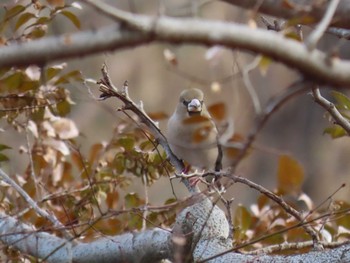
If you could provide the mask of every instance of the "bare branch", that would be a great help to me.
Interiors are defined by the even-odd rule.
[[[159,229],[137,233],[127,233],[119,236],[104,238],[88,243],[81,243],[73,245],[65,240],[54,236],[44,232],[38,232],[31,226],[24,224],[10,216],[0,213],[0,240],[7,245],[18,249],[23,252],[45,260],[48,262],[85,262],[139,262],[143,259],[150,260],[147,262],[155,262],[161,259],[167,258],[171,255],[170,251],[171,245],[170,238],[171,232]]]
[[[298,80],[291,85],[287,88],[285,93],[277,97],[272,99],[267,105],[260,116],[258,116],[255,126],[248,136],[246,141],[240,151],[238,155],[234,161],[231,165],[234,170],[247,153],[253,144],[257,136],[262,129],[270,118],[282,105],[295,96],[303,93],[310,88],[310,84],[302,80]]]
[[[0,177],[3,181],[7,183],[17,191],[22,197],[36,212],[39,215],[51,222],[52,222],[55,227],[63,229],[62,231],[65,236],[70,239],[71,235],[67,232],[64,231],[64,226],[54,215],[47,212],[39,207],[35,201],[13,180],[1,169],[0,170]]]
[[[337,109],[334,104],[329,101],[322,96],[319,89],[320,88],[314,87],[312,89],[312,94],[316,103],[317,103],[327,110],[333,118],[336,123],[340,126],[346,131],[349,136],[350,134],[350,122],[345,118],[342,115]]]
[[[0,67],[21,66],[34,64],[41,65],[60,59],[74,58],[101,52],[133,47],[154,41],[181,44],[182,43],[206,45],[220,45],[230,48],[238,48],[264,54],[272,58],[300,71],[303,75],[317,82],[328,83],[335,86],[350,86],[350,62],[336,58],[332,58],[317,49],[310,53],[304,44],[287,38],[275,32],[258,29],[252,29],[244,25],[225,22],[196,19],[179,19],[167,17],[160,17],[146,16],[133,14],[132,16],[127,16],[128,21],[121,24],[116,23],[112,26],[93,31],[89,31],[55,37],[49,37],[25,43],[2,46],[0,50]],[[110,7],[112,12],[116,8]]]
[[[289,19],[300,17],[304,17],[313,18],[316,22],[321,21],[325,14],[328,6],[328,1],[301,0],[280,0],[268,1],[264,0],[266,1],[261,1],[257,11],[265,14],[280,18]],[[337,27],[350,29],[350,2],[346,0],[341,0],[339,5],[335,13],[336,18],[331,24],[332,26]],[[250,9],[255,9],[257,0],[221,0],[223,1],[243,8]]]
[[[329,28],[328,27],[327,32],[336,36],[340,38],[346,39],[349,40],[350,38],[350,30],[343,29],[337,28]]]
[[[304,222],[305,221],[305,217],[301,216],[303,215],[295,209],[289,205],[279,196],[275,194],[269,190],[260,185],[257,184],[249,180],[249,179],[238,176],[233,175],[232,172],[228,171],[230,172],[218,172],[214,174],[220,178],[221,177],[225,177],[229,178],[232,182],[238,182],[246,185],[258,191],[269,198],[270,199],[277,203],[284,211],[292,216],[300,222]],[[313,241],[314,248],[319,249],[323,248],[322,247],[319,242],[319,240],[318,236],[316,232],[310,225],[307,224],[303,225],[303,226],[305,230],[311,237]],[[229,186],[225,186],[226,190]]]
[[[337,7],[340,1],[341,0],[331,0],[329,5],[324,16],[320,22],[308,37],[305,41],[307,47],[311,52],[317,45],[317,44],[323,35],[330,24],[335,13]]]
[[[268,246],[263,248],[252,251],[249,251],[247,254],[251,255],[268,254],[279,252],[282,252],[288,250],[298,250],[306,248],[310,248],[314,245],[312,241],[303,241],[305,242],[289,243],[283,243],[281,244]],[[350,241],[332,242],[330,243],[321,241],[320,244],[325,248],[333,248],[348,244],[349,244]]]

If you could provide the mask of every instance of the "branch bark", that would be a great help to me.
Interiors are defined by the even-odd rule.
[[[87,263],[104,262],[154,262],[158,260],[172,257],[172,236],[171,232],[159,229],[155,229],[142,232],[127,233],[119,236],[105,237],[90,243],[80,243],[73,245],[68,241],[47,233],[36,231],[32,226],[25,224],[10,216],[0,213],[0,241],[7,245],[18,249],[22,252],[42,259],[46,258],[47,262],[83,262]],[[177,218],[177,225],[182,229],[192,230],[194,236],[200,237],[193,251],[193,261],[198,262],[207,262],[206,259],[230,248],[231,240],[225,236],[228,232],[227,222],[221,221],[226,219],[221,210],[215,206],[207,199],[183,210]],[[291,262],[350,262],[350,244],[336,248],[317,252],[313,251],[305,254],[288,256],[254,255],[246,255],[238,253],[229,253],[211,260],[210,262],[257,262],[261,263],[268,262],[282,263]],[[211,213],[208,219],[208,212]]]
[[[237,48],[247,51],[264,54],[293,68],[297,69],[300,73],[316,82],[338,86],[350,86],[350,61],[330,57],[326,54],[318,50],[308,51],[304,44],[287,38],[277,33],[260,29],[252,29],[247,26],[225,22],[196,19],[180,19],[165,17],[158,17],[138,15],[127,16],[128,21],[123,21],[123,26],[117,23],[112,26],[102,28],[96,31],[89,31],[72,34],[67,34],[57,37],[49,37],[30,42],[0,47],[0,67],[23,66],[34,64],[41,65],[58,60],[79,57],[96,53],[135,47],[152,42],[163,42],[177,44],[195,44],[211,46],[216,45],[222,45],[228,48]],[[115,10],[111,7],[111,13]]]
[[[280,18],[287,19],[299,18],[306,17],[313,18],[315,23],[321,20],[326,12],[327,8],[328,1],[299,0],[265,0],[261,1],[251,0],[220,0],[228,3],[232,5],[238,6],[247,9],[252,9],[262,13]],[[346,0],[341,0],[336,10],[335,15],[336,19],[334,19],[330,26],[332,26],[341,28],[350,29],[350,16],[348,15],[350,11],[350,2]]]

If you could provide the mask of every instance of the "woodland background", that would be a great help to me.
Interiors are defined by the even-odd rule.
[[[78,158],[90,160],[91,172],[103,162],[108,162],[108,157],[101,155],[101,142],[109,144],[122,136],[135,132],[137,143],[146,139],[140,139],[136,126],[127,116],[115,110],[122,105],[115,99],[102,102],[97,99],[100,93],[93,81],[101,78],[100,70],[104,62],[107,66],[114,84],[121,87],[126,79],[129,84],[129,94],[135,102],[142,100],[146,111],[153,116],[161,116],[160,126],[164,131],[167,117],[171,114],[177,103],[178,94],[185,88],[196,87],[205,91],[207,105],[222,103],[226,106],[228,117],[234,124],[235,132],[244,138],[248,135],[256,120],[255,110],[245,82],[249,78],[262,107],[269,104],[270,99],[280,94],[299,77],[299,73],[279,63],[244,52],[219,46],[209,47],[194,45],[153,44],[59,62],[44,66],[44,70],[57,67],[61,69],[54,78],[74,73],[59,85],[67,91],[73,103],[58,110],[60,117],[73,120],[80,136],[72,136],[69,153],[63,163],[70,163],[70,172],[57,172],[55,179],[44,177],[53,175],[49,172],[36,174],[41,182],[54,181],[42,192],[53,193],[58,182],[58,192],[77,183],[81,169]],[[335,190],[348,181],[350,166],[348,159],[350,148],[349,137],[334,138],[325,132],[326,127],[332,127],[332,122],[323,108],[316,104],[310,94],[302,94],[290,100],[274,113],[258,136],[253,149],[234,172],[272,190],[278,186],[278,175],[281,156],[287,155],[298,162],[297,168],[299,175],[295,192],[285,197],[294,201],[302,191],[307,194],[316,206],[326,200]],[[266,27],[260,16],[253,12],[219,1],[150,1],[104,1],[118,8],[140,14],[155,15],[162,14],[179,18],[194,17],[227,21],[245,24],[251,27]],[[1,168],[11,175],[34,197],[37,193],[33,184],[29,185],[31,159],[27,149],[40,144],[40,136],[36,137],[31,127],[26,131],[28,115],[22,110],[9,117],[8,105],[2,103],[2,111],[0,144],[11,148],[1,150],[2,155]],[[172,183],[177,198],[183,199],[189,194],[182,184],[165,176],[156,175],[144,186],[145,178],[140,175],[133,175],[131,170],[122,176],[119,183],[104,190],[96,200],[113,209],[137,206],[145,202],[155,205],[161,205],[175,197],[172,192]],[[81,8],[64,7],[75,16],[58,14],[44,27],[45,34],[52,36],[98,28],[112,22],[86,4]],[[16,29],[17,18],[25,12],[38,12],[28,1],[3,1],[0,16],[2,21],[1,36],[3,45],[11,45],[23,32],[27,33],[32,29],[24,29],[34,20],[30,20]],[[242,203],[248,211],[261,195],[242,185],[235,185],[227,191],[227,196],[235,199],[232,204],[232,211],[239,211]],[[336,47],[340,58],[350,59],[350,43],[327,33],[318,44],[318,49],[329,52]],[[53,9],[73,3],[69,1],[33,1]],[[28,5],[27,9],[5,22],[9,10],[18,5]],[[142,221],[130,216],[134,223],[111,232],[117,233],[141,227]],[[7,210],[13,213],[23,210],[26,205],[16,199],[9,201],[14,207]],[[350,188],[347,186],[336,194],[335,200],[349,200]],[[11,93],[5,74],[0,85],[3,99]],[[161,224],[170,219],[172,215],[156,215],[155,224]],[[65,204],[72,208],[85,198],[71,194],[72,204]],[[251,63],[256,64],[247,77],[242,72]],[[86,216],[97,209],[94,204],[82,212]],[[324,94],[336,103],[336,97],[326,88]],[[40,225],[39,220],[26,216],[32,224]],[[304,37],[312,30],[313,26],[303,28]],[[58,216],[66,213],[55,203]],[[128,148],[128,142],[119,142],[118,147]],[[37,75],[37,69],[31,68],[26,73]],[[79,215],[73,215],[67,222],[78,220]],[[44,120],[34,120],[39,127]],[[3,198],[7,203],[9,197],[4,194]],[[9,102],[11,106],[19,107],[16,103]],[[274,18],[263,16],[272,22]],[[106,230],[108,223],[100,228]],[[19,86],[16,94],[22,93]],[[75,133],[74,126],[69,132]],[[169,53],[175,58],[169,59]],[[349,91],[341,90],[345,95]],[[42,167],[41,171],[50,168]],[[114,194],[109,195],[111,188]],[[162,222],[162,216],[167,219]]]

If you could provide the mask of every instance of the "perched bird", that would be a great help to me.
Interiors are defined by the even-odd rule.
[[[183,90],[180,96],[178,104],[174,112],[168,121],[167,134],[168,141],[171,149],[177,157],[181,159],[186,163],[196,168],[214,170],[216,165],[219,150],[217,142],[217,129],[205,105],[203,92],[195,88]]]

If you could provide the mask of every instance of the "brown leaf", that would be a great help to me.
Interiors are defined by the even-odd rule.
[[[79,131],[74,122],[71,120],[67,118],[60,118],[55,121],[54,121],[52,125],[54,129],[56,134],[62,139],[70,139],[78,136],[79,135]]]
[[[208,110],[214,120],[221,121],[225,119],[226,117],[226,105],[223,103],[217,103],[208,107]]]
[[[231,159],[235,159],[240,153],[241,150],[240,147],[237,147],[232,146],[228,147],[224,147],[224,155],[229,158]],[[228,144],[233,143],[243,143],[244,141],[244,137],[240,134],[236,133],[228,140]],[[251,151],[247,151],[248,154]]]
[[[166,61],[170,63],[171,65],[176,66],[178,63],[176,56],[171,50],[167,49],[166,48],[163,52],[164,57]]]
[[[163,120],[169,117],[168,116],[166,113],[162,112],[150,112],[152,113],[148,113],[148,116],[153,120]]]
[[[304,173],[303,168],[296,160],[291,157],[287,155],[282,155],[279,160],[278,171],[278,193],[283,195],[284,194],[289,194],[298,195],[301,191],[302,184],[304,180]]]

